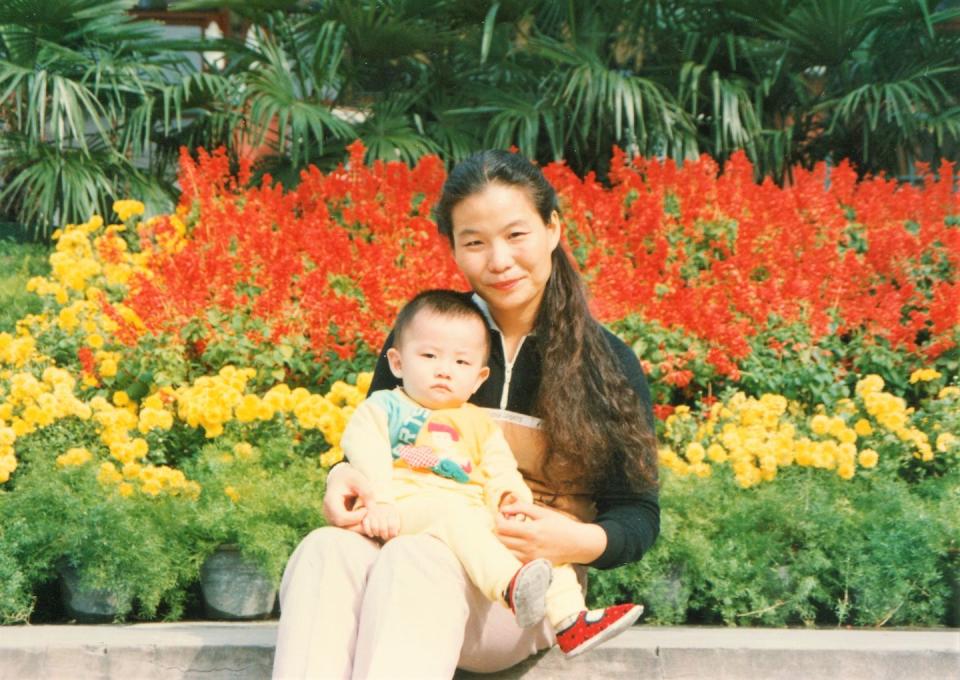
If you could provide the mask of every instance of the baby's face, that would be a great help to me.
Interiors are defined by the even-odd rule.
[[[483,364],[486,347],[487,330],[480,318],[443,316],[425,309],[417,314],[405,330],[399,346],[390,349],[388,353],[391,369],[395,376],[402,379],[404,391],[414,400],[428,409],[452,408],[463,405],[487,377],[489,370]]]

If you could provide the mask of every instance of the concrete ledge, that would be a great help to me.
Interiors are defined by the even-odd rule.
[[[585,656],[568,661],[555,649],[493,676],[459,672],[457,679],[630,678],[636,680],[675,680],[696,678],[838,680],[878,679],[957,680],[960,676],[960,630],[805,630],[639,626]],[[79,625],[0,627],[0,680],[65,679],[180,680],[206,678],[216,680],[262,680],[270,676],[277,622],[247,623],[196,622],[190,623],[83,626]]]

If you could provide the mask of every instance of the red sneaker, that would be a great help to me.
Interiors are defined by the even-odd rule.
[[[531,627],[543,619],[546,609],[546,593],[552,580],[553,573],[552,564],[548,560],[540,558],[524,564],[516,573],[511,580],[504,595],[505,600],[515,615],[518,626],[523,627]]]
[[[611,639],[631,626],[643,612],[642,605],[624,604],[595,610],[581,611],[573,624],[556,633],[557,642],[561,650],[567,658],[573,657],[589,650],[607,640]]]

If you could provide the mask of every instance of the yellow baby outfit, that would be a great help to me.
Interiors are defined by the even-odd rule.
[[[532,494],[517,469],[517,463],[499,427],[482,409],[467,403],[457,408],[430,411],[420,406],[399,389],[374,392],[355,411],[342,436],[341,445],[349,462],[365,475],[370,482],[377,502],[394,502],[401,516],[401,534],[429,533],[446,543],[458,558],[473,583],[492,601],[500,601],[511,579],[522,564],[493,534],[494,518],[504,494],[511,493],[523,502],[532,502]],[[554,568],[554,579],[547,596],[547,617],[555,624],[584,608],[582,591],[572,566]]]

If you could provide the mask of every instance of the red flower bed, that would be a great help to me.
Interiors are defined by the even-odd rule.
[[[560,193],[570,248],[590,286],[598,316],[608,322],[633,314],[703,340],[709,348],[703,358],[721,375],[737,377],[737,362],[750,352],[749,338],[772,323],[808,324],[814,338],[857,331],[887,339],[893,347],[934,357],[954,346],[960,316],[960,288],[955,280],[960,258],[960,194],[952,190],[953,166],[946,163],[919,188],[880,179],[857,182],[849,166],[796,171],[792,187],[754,183],[752,167],[743,155],[734,155],[719,176],[716,163],[707,157],[679,166],[670,161],[630,159],[617,150],[613,157],[610,188],[589,177],[580,179],[561,163],[544,169]],[[427,156],[412,169],[400,163],[363,164],[363,146],[354,143],[348,165],[326,175],[313,168],[288,192],[268,181],[247,189],[248,169],[232,178],[225,155],[200,153],[195,162],[185,152],[181,161],[182,200],[177,216],[164,217],[152,226],[154,239],[175,231],[172,220],[183,218],[189,230],[184,248],[152,252],[151,275],[134,278],[127,301],[151,332],[174,332],[213,309],[243,312],[261,323],[245,331],[254,339],[276,343],[291,337],[306,338],[319,357],[331,350],[346,358],[363,345],[378,349],[400,304],[424,287],[466,285],[429,216],[446,174],[439,159]],[[682,386],[693,376],[684,366],[694,357],[677,356],[667,368],[672,384]],[[209,342],[221,332],[211,324]]]

